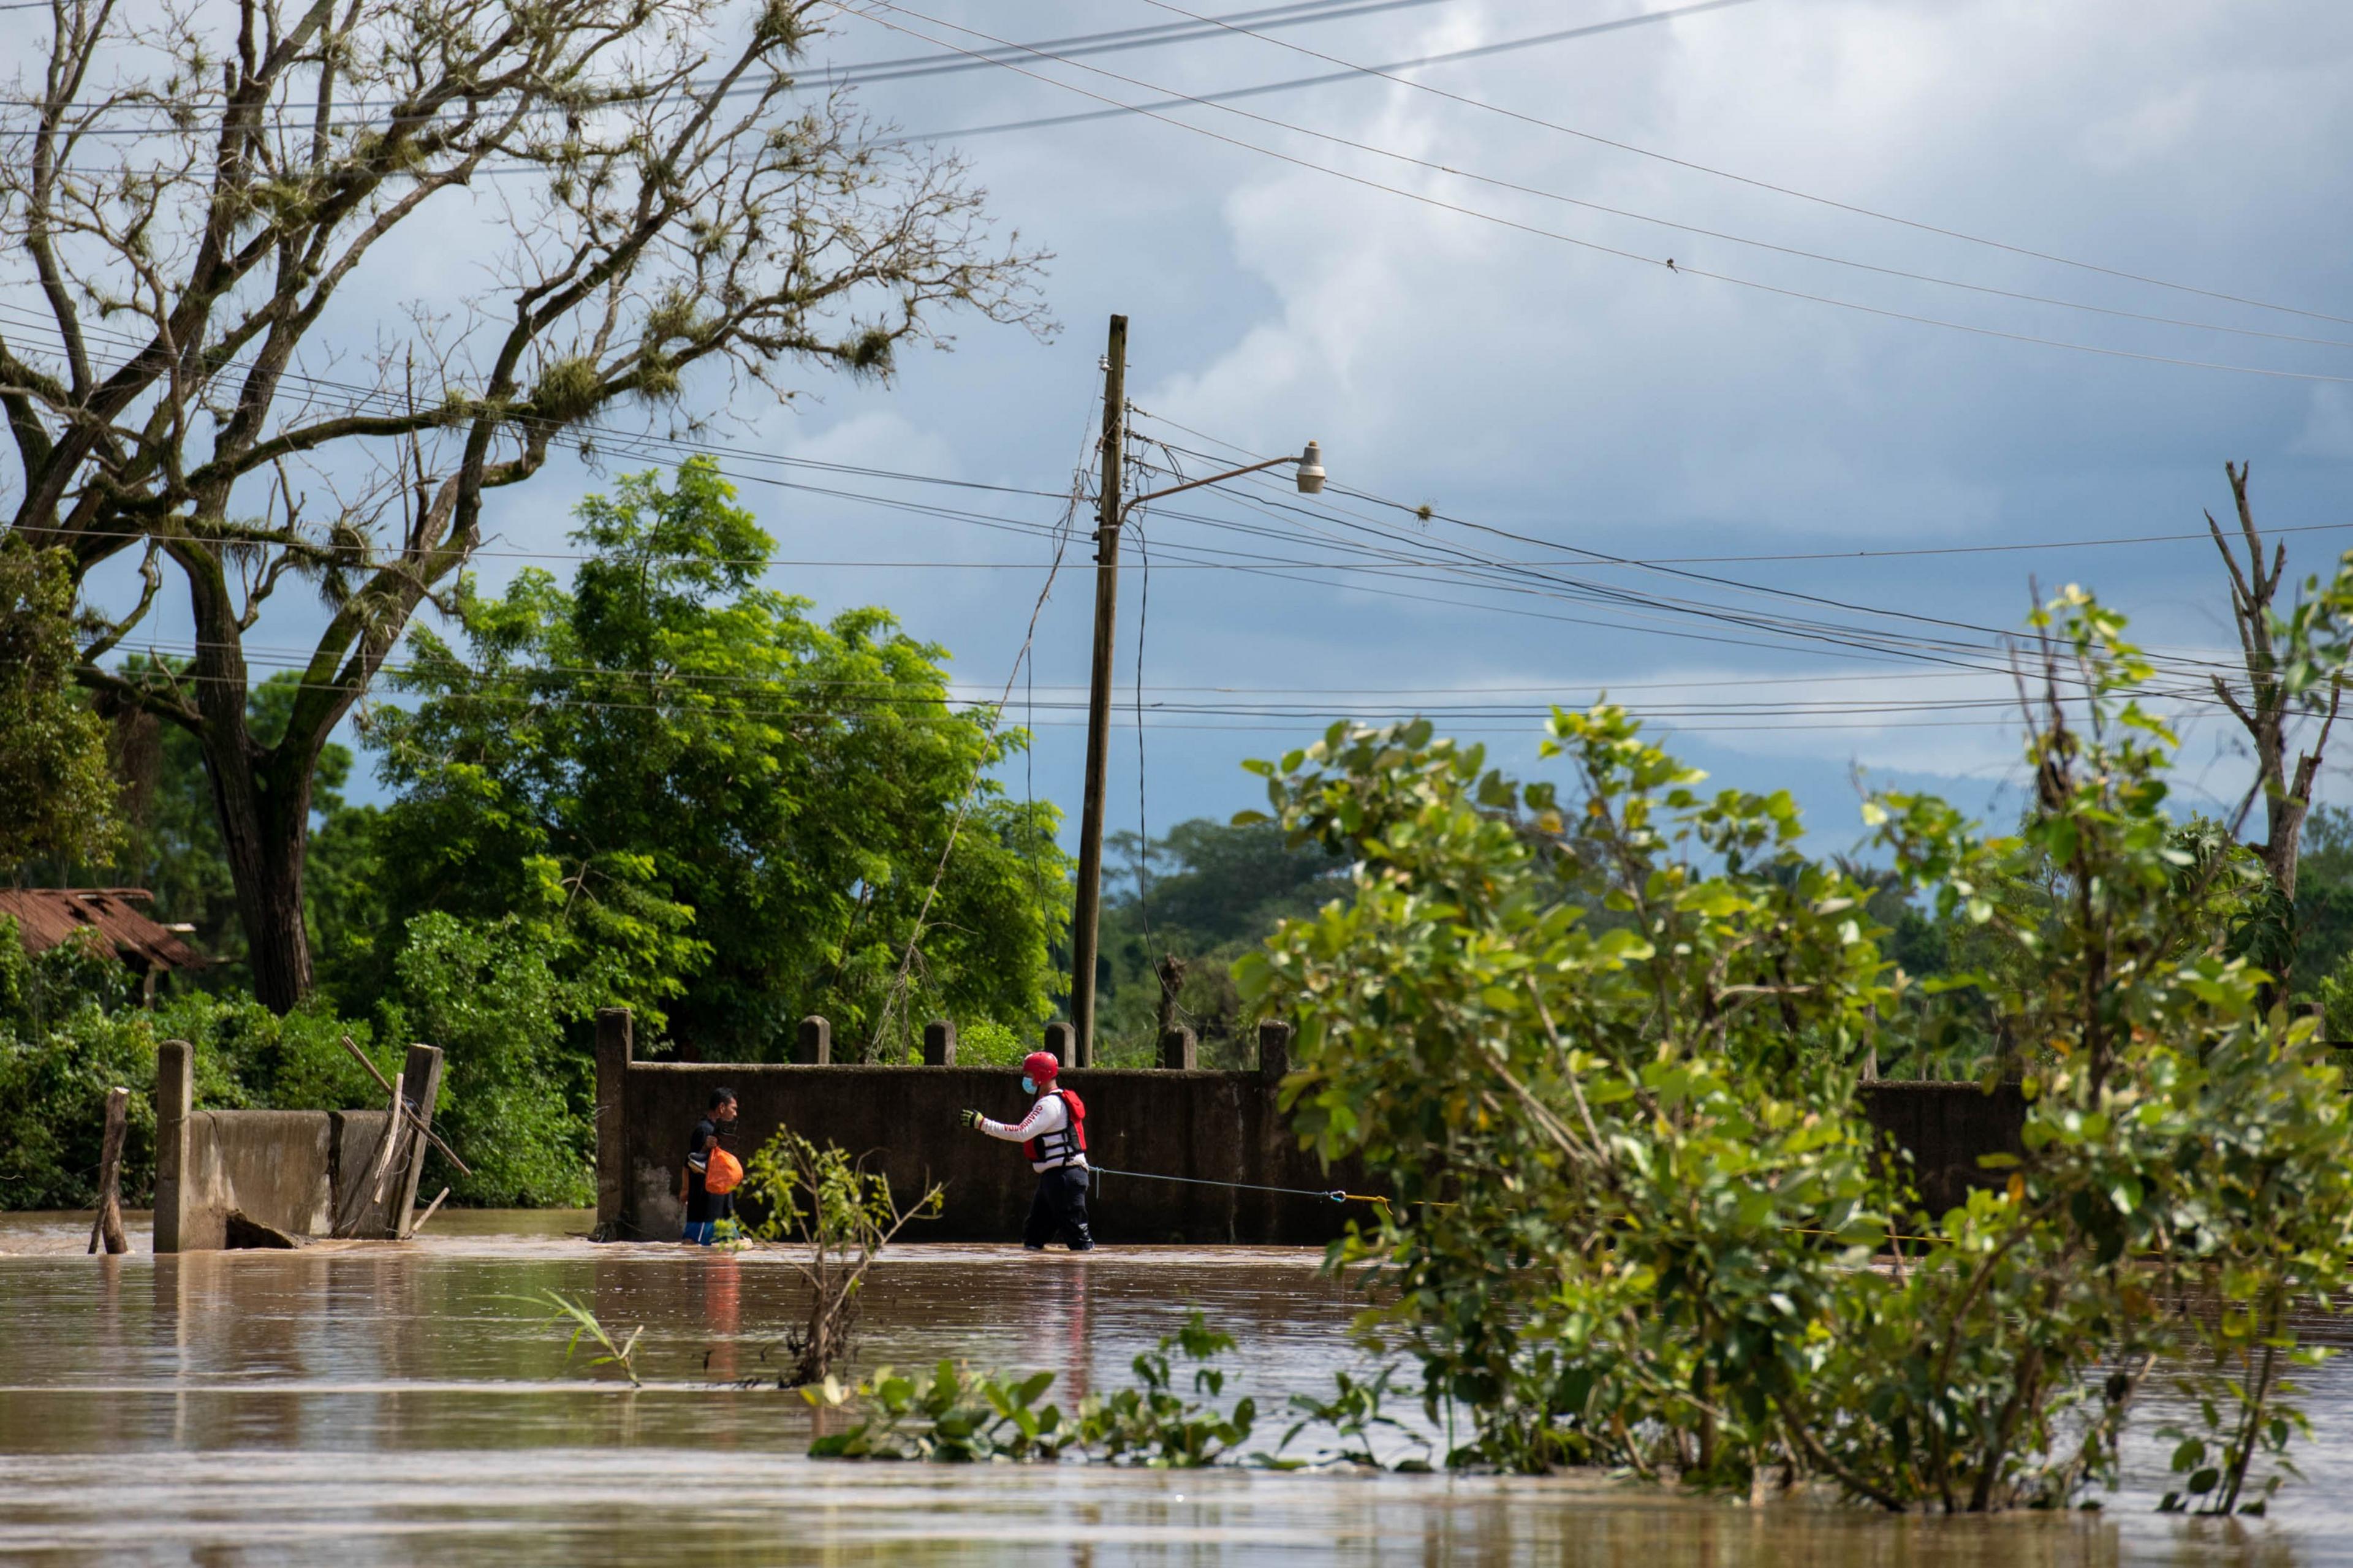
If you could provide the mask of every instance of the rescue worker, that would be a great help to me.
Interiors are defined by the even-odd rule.
[[[1093,1249],[1087,1215],[1089,1173],[1086,1163],[1085,1106],[1076,1094],[1055,1086],[1060,1064],[1051,1054],[1031,1053],[1022,1063],[1022,1088],[1037,1096],[1029,1113],[1018,1125],[997,1122],[971,1109],[960,1112],[960,1122],[997,1139],[1018,1142],[1040,1179],[1022,1238],[1026,1249],[1041,1250],[1059,1232],[1072,1252]]]
[[[733,1129],[739,1110],[733,1090],[720,1087],[711,1092],[708,1112],[692,1129],[680,1185],[680,1198],[686,1215],[681,1240],[689,1245],[712,1246],[716,1239],[719,1222],[733,1217],[733,1191],[712,1192],[705,1186],[710,1158]]]

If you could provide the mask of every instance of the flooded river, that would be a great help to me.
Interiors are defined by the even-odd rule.
[[[2154,1451],[2105,1514],[1978,1521],[1905,1520],[1813,1504],[1747,1508],[1598,1480],[845,1464],[806,1459],[813,1413],[794,1394],[731,1385],[770,1370],[798,1300],[796,1279],[776,1257],[585,1243],[586,1215],[442,1213],[420,1241],[153,1258],[142,1229],[126,1258],[85,1258],[86,1218],[0,1215],[0,1562],[228,1565],[920,1563],[1566,1563],[1662,1568],[1782,1563],[2018,1568],[2110,1563],[2353,1564],[2353,1368],[2324,1368],[2306,1400],[2318,1433],[2274,1520],[2223,1526],[2153,1517]],[[860,1362],[1053,1369],[1057,1402],[1125,1384],[1128,1361],[1198,1306],[1239,1341],[1228,1384],[1271,1409],[1358,1362],[1345,1331],[1357,1301],[1305,1252],[1259,1248],[1106,1248],[1083,1258],[973,1246],[897,1250],[875,1276]],[[563,1363],[563,1343],[523,1296],[552,1289],[590,1302],[610,1328],[645,1328],[638,1391],[614,1371]]]

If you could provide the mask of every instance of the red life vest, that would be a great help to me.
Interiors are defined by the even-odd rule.
[[[1047,1092],[1058,1096],[1064,1103],[1069,1117],[1064,1127],[1026,1141],[1023,1146],[1025,1157],[1033,1162],[1050,1162],[1056,1164],[1065,1164],[1085,1153],[1087,1146],[1084,1128],[1085,1108],[1076,1093],[1062,1089],[1053,1089]]]

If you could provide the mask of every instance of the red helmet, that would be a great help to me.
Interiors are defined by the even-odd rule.
[[[1029,1054],[1023,1061],[1022,1069],[1025,1076],[1040,1084],[1050,1081],[1058,1075],[1060,1064],[1051,1054],[1041,1051]]]

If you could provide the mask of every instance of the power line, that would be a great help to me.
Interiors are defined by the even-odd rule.
[[[1600,35],[1750,3],[1746,0],[1697,0],[1694,3],[1612,20],[1392,62],[1375,68],[1363,68],[1217,91],[1146,105],[1119,105],[1107,109],[967,127],[892,139],[900,142],[944,140],[1087,123],[1191,103],[1219,104],[1249,98],[1349,81],[1393,71],[1454,63]],[[997,65],[1038,49],[1030,46],[1006,44],[973,57]],[[861,12],[867,20],[881,20],[869,12]]]
[[[1281,580],[1315,582],[1303,572],[1335,571],[1344,574],[1374,574],[1419,577],[1434,569],[1458,580],[1467,574],[1469,585],[1481,591],[1588,599],[1637,620],[1656,620],[1660,614],[1711,619],[1778,639],[1771,642],[1672,629],[1660,634],[1728,646],[1773,647],[1797,639],[1843,647],[1855,653],[1890,655],[1947,663],[1960,661],[1974,668],[1994,650],[1981,645],[1941,639],[1891,638],[1884,634],[1816,619],[1757,616],[1706,603],[1662,598],[1530,571],[1527,563],[1449,550],[1449,560],[1356,545],[1369,560],[1362,563],[1303,562],[1212,548],[1208,553],[1234,559],[1215,563],[1198,562],[1204,546],[1179,546],[1197,564],[1254,572]],[[738,469],[737,479],[1015,533],[1034,534],[1044,531],[1041,525],[928,504],[744,473]],[[1624,621],[1605,621],[1481,605],[1476,602],[1380,589],[1350,583],[1352,590],[1439,605],[1529,616],[1563,623],[1623,628]],[[635,447],[681,447],[725,453],[740,459],[770,460],[762,456],[667,437],[614,437],[612,449],[627,455]],[[1695,574],[1680,574],[1703,577],[1748,594],[1802,599],[1813,596]],[[1173,510],[1161,514],[1247,533],[1268,533],[1264,529]],[[819,465],[830,468],[896,479],[932,480],[935,478],[839,465]],[[1287,499],[1279,504],[1294,517],[1319,516],[1337,510],[1327,500],[1317,513],[1309,513]],[[1428,541],[1377,530],[1378,536],[1394,542],[1420,546]],[[1881,610],[1874,606],[1841,605],[1863,614],[1907,616],[1909,612]],[[1005,486],[975,487],[1013,493],[1045,495],[1050,493]],[[2008,634],[1995,628],[1971,627],[1986,636],[1999,638]],[[1404,503],[1370,497],[1385,506],[1408,510]],[[332,386],[336,384],[308,377],[315,384]],[[1484,528],[1451,518],[1450,521]],[[658,455],[646,460],[663,461]]]
[[[2353,342],[2170,317],[1983,284],[1865,261],[1707,227],[1491,175],[1229,106],[1230,100],[1249,93],[1219,92],[1193,97],[1179,96],[1149,107],[1173,108],[1197,104],[1217,107],[1261,124],[1504,191],[1799,259],[1814,261],[1889,278],[2014,300],[2172,327],[2326,347],[2353,348]],[[1082,65],[1091,72],[1150,92],[1170,90],[1114,71]],[[1034,56],[1074,62],[1078,56],[1050,53],[1040,47],[1015,47]],[[991,64],[1016,57],[1011,49],[985,51]],[[1335,76],[1307,79],[1311,82],[1345,80],[1357,68]],[[1715,0],[1716,4],[1747,3],[1744,0]],[[1251,37],[1260,36],[1239,28],[1231,30]],[[1306,49],[1319,58],[1334,58]]]
[[[1211,39],[1244,22],[1261,29],[1287,28],[1451,2],[1447,0],[1300,0],[1294,3],[1193,19],[1063,37],[1018,47],[1052,48],[1076,57]],[[925,56],[813,66],[803,77],[785,84],[793,91],[818,87],[857,86],[985,69],[992,62],[945,50]],[[209,94],[200,98],[143,98],[136,101],[66,104],[62,111],[164,114],[210,108],[218,99]],[[340,111],[400,110],[413,101],[407,99],[352,99],[334,105]],[[315,129],[315,105],[303,107],[301,119],[271,118],[271,128],[309,133]],[[721,98],[739,98],[770,90],[766,83],[753,83],[721,90]],[[720,79],[683,81],[686,90],[708,93],[720,85]],[[49,0],[33,0],[27,5],[0,5],[0,10],[47,8]],[[152,131],[135,130],[121,132],[87,130],[82,134],[153,134]],[[21,100],[7,107],[39,108],[38,100]],[[549,103],[544,110],[570,111],[570,106]],[[345,129],[354,121],[330,121]],[[590,84],[591,91],[611,84]]]
[[[1576,237],[1363,176],[1177,119],[1140,105],[1123,104],[1107,96],[1000,59],[992,62],[999,68],[1193,133],[1300,168],[1419,204],[1535,237],[1669,270],[1679,276],[1704,279],[1802,301],[1999,340],[2057,348],[2109,358],[2310,382],[2353,384],[2353,375],[2338,375],[2195,360],[2053,339],[1870,305],[1693,266]],[[876,0],[881,8],[1002,44],[1006,41],[962,24],[946,23],[884,0]],[[869,12],[870,19],[928,42],[954,47],[944,40]],[[1203,98],[1177,95],[1183,102],[1221,108]],[[1105,75],[1117,75],[1082,63],[1080,68]],[[1287,127],[1317,137],[1324,133]]]
[[[1646,724],[1675,730],[1812,731],[1947,727],[2016,728],[2021,718],[1952,718],[1953,711],[2015,709],[2014,697],[1932,702],[1828,703],[1778,708],[1770,704],[1657,705],[1636,710]],[[1453,706],[1405,705],[1372,712],[1335,713],[1330,705],[1251,706],[1205,704],[1152,704],[1124,721],[1171,729],[1261,729],[1296,731],[1300,725],[1326,726],[1330,721],[1377,722],[1410,714],[1440,720],[1517,721],[1521,727],[1548,719],[1556,704]],[[1005,700],[965,700],[959,712],[947,699],[928,696],[915,699],[866,698],[837,700],[823,707],[739,699],[700,706],[734,717],[777,721],[838,721],[866,713],[888,713],[896,722],[964,724],[978,714],[997,711]],[[546,675],[543,669],[516,670],[504,689],[493,682],[434,695],[446,701],[505,702],[519,708],[676,713],[679,702],[567,696],[533,688]],[[2225,716],[2210,700],[2207,710],[2177,715],[2180,725]],[[1277,723],[1210,725],[1174,721],[1211,718],[1281,721]],[[182,670],[177,679],[190,684],[232,682],[235,679]],[[1082,714],[1088,703],[1078,698],[1044,705],[1050,710]],[[1084,728],[1086,719],[1039,721],[1035,728]],[[2158,700],[2196,704],[2193,693],[2150,693]],[[1921,722],[1890,721],[1891,717],[1918,712],[1939,715]],[[1743,720],[1735,725],[1694,725],[1690,720]],[[308,681],[294,683],[304,689],[331,689]],[[1781,719],[1788,722],[1748,722]]]
[[[1872,219],[2022,257],[2151,286],[2268,310],[2353,326],[2353,318],[2287,306],[2105,266],[1899,216],[1692,161],[1389,74],[1413,64],[1363,67],[1281,38],[1262,37],[1263,41],[1345,68],[1347,73],[1380,77],[1413,89],[1594,143],[1765,191]],[[1247,26],[1192,13],[1166,0],[1144,0],[1148,5],[1232,31],[1251,32]]]
[[[2353,348],[2353,342],[2169,317],[1992,286],[1865,261],[1715,229],[1504,179],[1244,110],[1228,110],[1261,123],[1514,193],[1774,253],[1893,278],[1999,298],[2168,326],[2327,347]],[[1250,88],[1172,97],[1149,104],[940,133],[939,139],[1113,118],[1127,112],[1198,105],[1225,108],[1238,99],[1370,77],[1427,90],[1454,100],[1487,107],[1482,100],[1464,99],[1392,74],[1398,70],[1571,37],[1650,20],[1717,8],[1747,0],[1712,0],[1706,4],[1451,54],[1365,68],[1282,39],[1263,39],[1348,68],[1339,72]],[[973,63],[1002,63],[1025,54],[1075,62],[1087,51],[1059,53],[1040,45],[1005,47],[979,52]],[[1148,91],[1172,91],[1119,73],[1081,67]],[[1263,36],[1249,28],[1227,25],[1227,31],[1256,38]]]
[[[1344,68],[1336,72],[1197,95],[1179,95],[1154,103],[881,139],[875,145],[891,145],[1078,123],[1191,104],[1215,106],[1254,96],[1369,78],[1380,79],[1592,142],[1849,213],[2040,260],[2262,310],[2348,324],[2353,319],[2143,275],[1903,217],[1667,154],[1396,75],[1399,71],[1491,56],[1750,3],[1746,0],[1712,0],[1454,51],[1366,66],[1270,35],[1270,30],[1431,4],[1437,0],[1326,0],[1215,16],[1194,13],[1163,0],[1146,1],[1187,21],[1025,43],[1001,43],[988,51],[946,49],[934,55],[818,68],[818,79],[830,85],[859,85],[986,68],[1029,54],[1075,62],[1083,57],[1234,34],[1269,43]],[[2353,346],[2342,341],[2185,320],[2013,290],[1873,264],[1722,232],[1504,181],[1252,115],[1269,123],[1503,188],[1741,245],[1933,285],[2162,325],[2334,347]],[[113,110],[169,110],[171,103],[108,105]],[[276,121],[278,128],[311,132],[315,122]],[[484,169],[479,174],[540,173],[536,166],[521,170]],[[396,100],[343,106],[398,108]]]
[[[1939,618],[1915,616],[1910,612],[1886,609],[1870,605],[1852,605],[1792,590],[1781,589],[1717,576],[1668,569],[1669,574],[1691,577],[1728,586],[1739,592],[1836,605],[1864,614],[1935,621]],[[1564,548],[1551,542],[1442,513],[1432,508],[1355,490],[1343,486],[1341,491],[1419,518],[1426,517],[1503,537],[1554,548]],[[1713,614],[1718,613],[1718,607],[1698,601],[1667,599],[1653,595],[1620,596],[1628,602]],[[1980,646],[1941,638],[1928,639],[1908,638],[1904,645],[1910,647],[1936,647],[1986,652]],[[1819,630],[1823,628],[1839,629],[1836,623],[1783,619],[1762,624],[1749,619],[1746,624]],[[1562,580],[1545,574],[1533,574],[1541,581],[1589,589],[1588,596],[1602,596],[1606,593],[1599,585],[1583,584],[1573,579]],[[1999,639],[2013,635],[2009,629],[1976,626],[1968,623],[1943,623],[1956,625]],[[1457,552],[1462,560],[1482,562],[1499,570],[1516,567],[1519,563],[1509,558],[1497,562]],[[1286,495],[1271,503],[1289,512],[1310,516],[1305,509]],[[1401,535],[1387,530],[1382,536],[1417,543],[1425,542],[1420,535]],[[1318,514],[1340,510],[1330,504],[1327,498],[1319,501]],[[1136,408],[1138,416],[1174,425],[1174,422]],[[1259,456],[1227,443],[1216,443],[1243,456]],[[1631,558],[1609,556],[1608,561],[1629,565],[1637,564]],[[2217,668],[2210,661],[2190,661],[2201,668]],[[1585,552],[1594,555],[1605,555],[1599,552]],[[2168,662],[2158,656],[2156,662]]]

